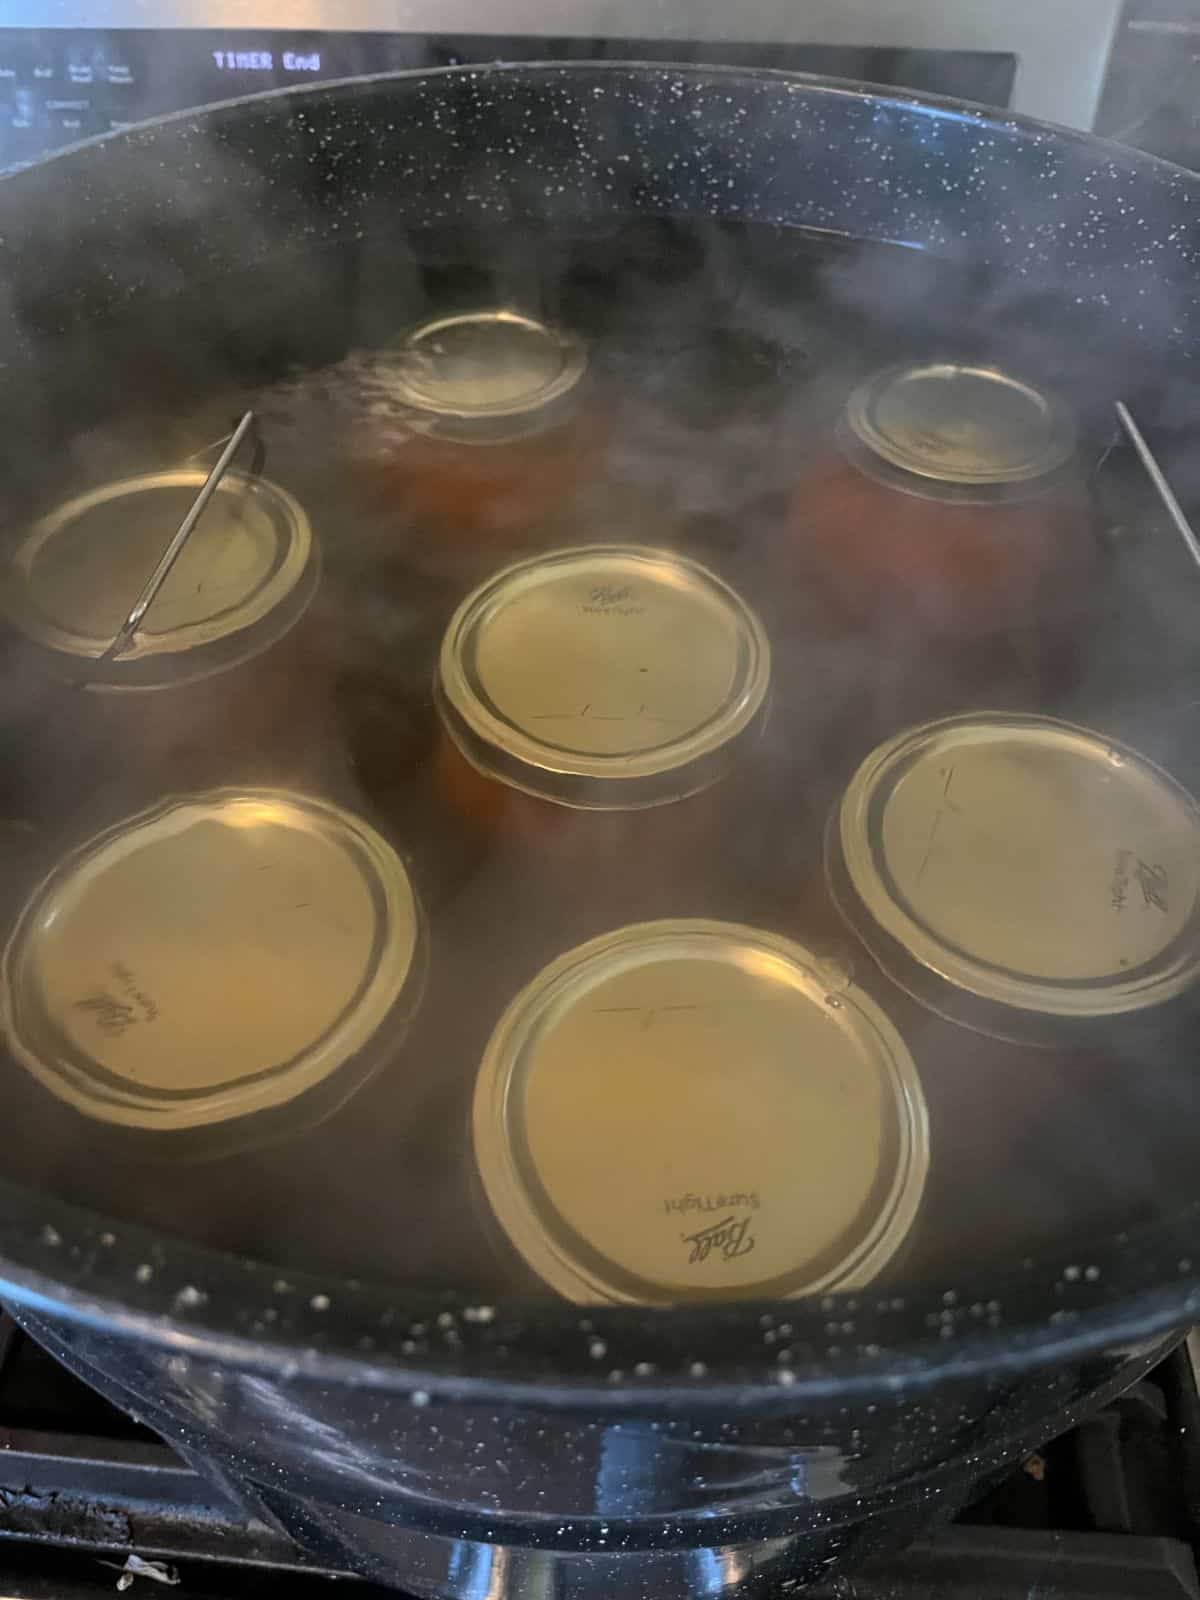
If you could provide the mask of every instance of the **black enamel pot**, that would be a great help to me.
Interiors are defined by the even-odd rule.
[[[23,1324],[99,1387],[245,1492],[249,1503],[353,1569],[420,1594],[499,1598],[533,1585],[571,1596],[726,1594],[829,1573],[901,1540],[962,1501],[973,1485],[1139,1375],[1200,1309],[1200,1208],[1178,1204],[1149,1222],[999,1270],[777,1306],[741,1303],[645,1310],[429,1293],[244,1259],[63,1202],[58,1184],[0,1187],[0,1293]],[[574,226],[663,217],[806,228],[911,247],[1074,304],[1109,370],[1135,375],[1139,413],[1151,427],[1172,402],[1168,380],[1200,347],[1198,178],[1113,145],[970,107],[769,73],[583,66],[453,71],[382,78],[258,98],[151,125],[73,151],[0,184],[0,276],[5,300],[0,445],[13,505],[38,498],[37,476],[63,439],[82,436],[130,391],[148,415],[183,391],[222,402],[297,363],[313,366],[380,332],[374,295],[401,268],[386,243],[406,227]]]

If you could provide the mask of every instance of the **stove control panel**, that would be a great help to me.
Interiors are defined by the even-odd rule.
[[[1004,51],[917,49],[797,44],[679,41],[657,39],[407,33],[297,32],[275,30],[0,28],[0,171],[26,166],[74,143],[160,115],[266,90],[375,72],[455,64],[550,59],[684,60],[741,66],[767,66],[821,73],[951,95],[997,106],[1009,105],[1017,65],[1015,55]]]

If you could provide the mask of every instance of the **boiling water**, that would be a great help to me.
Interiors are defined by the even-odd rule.
[[[1187,629],[1189,571],[1164,541],[1102,554],[1100,578],[1051,631],[1037,623],[932,657],[900,625],[878,639],[838,635],[809,594],[775,581],[793,485],[828,444],[828,430],[855,379],[889,362],[943,358],[992,362],[1058,390],[1079,415],[1085,462],[1101,457],[1130,360],[1119,338],[1106,348],[1072,308],[908,251],[758,227],[705,229],[645,220],[589,236],[397,238],[390,252],[330,251],[317,268],[262,284],[211,285],[224,331],[205,342],[203,305],[175,307],[172,349],[129,326],[88,332],[86,391],[61,383],[8,461],[13,536],[35,512],[92,483],[179,463],[252,404],[262,421],[268,476],[302,501],[325,548],[327,592],[337,598],[350,642],[330,663],[338,722],[316,764],[342,801],[362,809],[407,852],[430,914],[430,980],[416,1021],[388,1067],[321,1127],[221,1161],[160,1164],[111,1143],[40,1096],[10,1064],[0,1083],[21,1136],[0,1148],[5,1173],[117,1215],[281,1263],[494,1295],[538,1290],[491,1226],[472,1171],[468,1116],[475,1073],[492,1026],[512,995],[562,949],[625,922],[660,916],[723,916],[821,942],[840,935],[821,888],[821,830],[841,784],[878,739],[925,716],[1001,706],[1061,713],[1128,737],[1190,781],[1200,770],[1189,714],[1197,660]],[[462,593],[492,566],[525,551],[609,539],[672,547],[715,567],[759,609],[773,638],[774,703],[751,797],[716,849],[683,873],[542,874],[504,846],[466,852],[428,777],[437,728],[429,691],[441,628]],[[1182,1039],[1067,1056],[998,1043],[938,1022],[884,984],[881,992],[924,1077],[932,1118],[932,1174],[911,1247],[895,1271],[917,1279],[1020,1257],[1153,1215],[1193,1196],[1195,1077]],[[438,310],[505,302],[576,329],[590,345],[596,425],[608,440],[601,475],[582,479],[527,536],[492,553],[419,525],[370,487],[395,422],[377,352],[387,337]],[[5,903],[11,915],[29,891],[34,863],[140,804],[118,762],[79,756],[32,716],[12,672],[4,696]],[[1172,386],[1162,374],[1138,396],[1145,417],[1162,424]],[[63,372],[83,354],[66,342]],[[244,770],[231,744],[230,782]]]

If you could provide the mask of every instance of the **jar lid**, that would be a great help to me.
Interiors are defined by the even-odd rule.
[[[1200,976],[1200,807],[1175,781],[1135,752],[1086,730],[1047,718],[1008,714],[957,717],[909,730],[878,748],[861,765],[845,792],[836,820],[833,863],[847,892],[834,893],[859,934],[889,974],[936,1010],[987,1032],[1023,1037],[1039,1019],[1089,1019],[1136,1011],[1177,996]]]
[[[557,419],[562,405],[576,388],[587,369],[584,345],[573,335],[515,311],[490,308],[438,318],[415,327],[389,348],[388,357],[397,359],[393,377],[397,398],[425,416],[428,428],[464,443],[488,443],[539,430]]]
[[[115,481],[69,501],[39,521],[13,553],[3,590],[3,604],[10,621],[35,645],[52,654],[57,671],[108,687],[151,688],[192,680],[240,663],[275,642],[304,612],[316,587],[320,561],[309,523],[299,503],[277,485],[230,472],[222,480],[127,649],[111,660],[104,658],[154,568],[207,478],[201,469],[183,469]]]
[[[724,1297],[777,1298],[865,1284],[883,1268],[912,1228],[928,1165],[927,1113],[914,1063],[898,1034],[876,1004],[809,951],[767,932],[713,921],[681,920],[632,925],[584,944],[551,964],[510,1004],[486,1048],[473,1103],[476,1162],[492,1209],[517,1249],[546,1283],[577,1302],[659,1303]]]
[[[466,757],[484,773],[535,795],[586,809],[627,809],[664,803],[698,791],[722,776],[734,760],[737,737],[760,723],[770,682],[770,649],[761,623],[735,592],[707,569],[672,553],[633,546],[594,545],[534,558],[499,572],[465,599],[451,620],[440,651],[438,701],[445,725]]]
[[[881,465],[920,482],[906,485],[917,493],[939,494],[952,491],[1023,489],[1061,468],[1075,452],[1075,430],[1061,405],[1047,394],[992,367],[937,363],[889,368],[871,377],[852,392],[844,414],[843,438],[854,461],[869,472]]]
[[[112,828],[68,857],[41,885],[24,908],[3,956],[5,1022],[8,1044],[22,1064],[53,1093],[94,1118],[134,1128],[168,1131],[215,1123],[284,1105],[368,1051],[411,982],[421,917],[405,865],[384,839],[358,818],[316,799],[275,790],[223,790],[171,802]]]

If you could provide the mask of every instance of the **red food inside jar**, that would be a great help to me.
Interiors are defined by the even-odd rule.
[[[932,500],[873,481],[840,455],[830,452],[796,487],[790,522],[806,570],[844,619],[859,626],[890,618],[935,635],[979,632],[1034,619],[1048,580],[1086,564],[1090,551],[1084,500],[1074,487],[1059,489],[1044,498],[993,503],[962,503]]]
[[[731,795],[725,783],[669,803],[628,809],[597,809],[569,806],[526,793],[485,774],[466,758],[449,735],[443,732],[435,756],[439,794],[457,817],[490,844],[534,855],[564,866],[635,871],[669,878],[696,868],[712,851],[730,817]]]
[[[318,629],[305,618],[259,654],[233,668],[191,682],[137,691],[85,688],[71,689],[73,715],[90,723],[91,739],[101,742],[127,771],[136,771],[151,786],[170,790],[296,775],[302,770],[315,771],[330,761],[337,738],[330,692],[331,680]]]
[[[519,546],[594,473],[608,431],[598,411],[585,397],[586,352],[577,338],[534,317],[506,309],[485,309],[436,318],[413,328],[377,357],[371,382],[379,404],[375,420],[368,418],[360,434],[364,448],[354,465],[376,503],[382,502],[417,530],[430,529],[443,542],[450,539]]]
[[[359,465],[359,470],[373,499],[416,523],[437,529],[517,544],[528,531],[554,514],[596,471],[607,431],[599,414],[589,412],[543,434],[491,444],[474,444],[415,434],[394,449]]]
[[[804,575],[843,620],[853,625],[933,636],[960,637],[1031,624],[1045,607],[1056,579],[1079,581],[1090,561],[1084,485],[1076,466],[1074,427],[1058,401],[997,369],[944,363],[890,369],[869,379],[852,393],[839,424],[837,446],[819,458],[795,488],[790,525]]]

